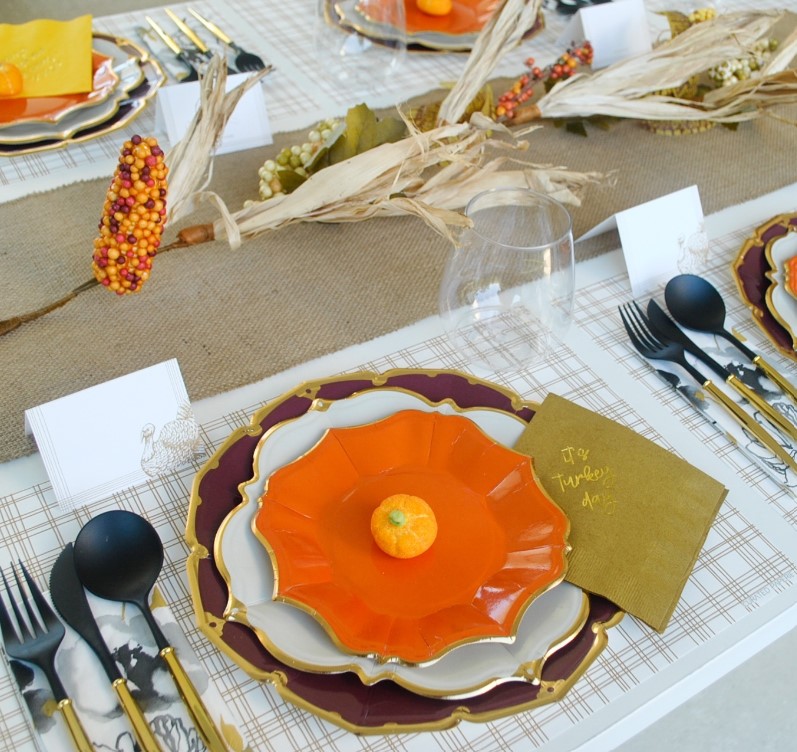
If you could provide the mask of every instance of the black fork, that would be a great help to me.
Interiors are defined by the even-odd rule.
[[[634,347],[646,358],[657,360],[663,360],[676,363],[682,367],[696,380],[704,387],[707,379],[686,360],[684,347],[669,340],[663,341],[654,334],[649,320],[635,301],[618,307],[625,328]]]
[[[10,615],[0,595],[0,628],[7,655],[13,659],[33,664],[44,672],[69,729],[75,748],[81,752],[93,752],[94,748],[82,725],[55,669],[55,657],[65,634],[65,629],[23,564],[20,560],[19,567],[27,586],[28,596],[16,568],[11,568],[18,595],[17,598],[2,569],[0,573],[14,618]],[[22,603],[27,619],[23,617],[18,601]]]
[[[738,423],[791,469],[797,473],[797,462],[773,436],[738,404],[686,360],[684,348],[679,344],[655,335],[649,321],[639,306],[635,302],[619,306],[620,317],[632,343],[639,353],[649,359],[666,361],[678,364],[726,409]]]

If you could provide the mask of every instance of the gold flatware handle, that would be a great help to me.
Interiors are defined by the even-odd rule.
[[[183,50],[171,36],[167,34],[163,28],[153,19],[149,16],[145,16],[146,21],[171,51],[176,55],[183,54]]]
[[[753,359],[753,363],[758,367],[786,394],[797,404],[797,391],[793,385],[789,382],[770,364],[760,355],[756,355]]]
[[[775,439],[750,415],[743,410],[735,401],[730,398],[710,380],[706,380],[702,385],[715,399],[721,403],[736,420],[782,461],[795,472],[797,472],[797,463]]]
[[[202,16],[191,8],[187,8],[188,12],[209,31],[219,39],[219,40],[228,45],[232,45],[232,39],[215,24]]]
[[[204,742],[210,752],[228,752],[228,748],[220,733],[216,728],[209,713],[189,677],[180,663],[172,646],[168,646],[159,651],[171,673],[180,694]]]
[[[745,384],[732,373],[725,381],[734,388],[734,389],[764,414],[766,418],[786,435],[797,442],[797,427],[787,420],[785,416],[779,412],[760,395]]]
[[[94,752],[94,747],[87,735],[77,715],[72,702],[68,697],[58,702],[57,707],[62,714],[65,720],[74,745],[78,752]]]
[[[124,678],[119,678],[114,681],[112,685],[118,697],[119,702],[130,722],[139,745],[143,752],[163,752],[141,709],[134,699]]]
[[[203,42],[189,26],[172,11],[166,7],[165,12],[175,24],[197,48],[202,53],[207,53],[209,50],[208,46]]]

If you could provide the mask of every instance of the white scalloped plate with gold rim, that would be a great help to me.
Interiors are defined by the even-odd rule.
[[[766,275],[772,283],[766,290],[766,303],[768,308],[777,321],[790,335],[796,348],[797,346],[797,298],[786,289],[784,269],[787,261],[792,257],[797,255],[797,231],[791,231],[767,243],[765,254],[771,269]]]
[[[588,602],[582,590],[565,582],[560,584],[533,601],[522,617],[515,640],[510,643],[484,642],[460,646],[435,662],[419,666],[386,664],[368,657],[346,654],[335,646],[321,625],[310,615],[290,605],[273,600],[273,571],[268,553],[252,532],[252,521],[267,479],[275,470],[309,451],[328,428],[362,425],[407,408],[466,415],[495,440],[511,447],[527,425],[523,420],[499,411],[481,408],[460,409],[450,401],[435,404],[400,390],[387,389],[361,394],[330,403],[319,400],[304,416],[278,425],[262,437],[254,457],[254,477],[239,487],[244,501],[229,514],[218,530],[213,555],[231,593],[224,617],[250,626],[267,650],[288,665],[319,673],[353,672],[367,685],[387,678],[419,694],[450,699],[472,696],[509,680],[537,681],[540,666],[549,652],[571,640],[587,618]]]

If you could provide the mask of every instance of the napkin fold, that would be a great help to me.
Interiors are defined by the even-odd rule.
[[[728,492],[726,488],[708,475],[626,427],[551,393],[545,399],[514,448],[531,456],[541,485],[570,518],[572,547],[566,579],[577,586],[605,597],[660,632],[665,630],[719,508]]]
[[[93,89],[92,54],[92,16],[84,15],[68,21],[41,19],[21,24],[0,24],[0,61],[13,63],[23,75],[23,87],[17,98],[44,97],[87,92]]]

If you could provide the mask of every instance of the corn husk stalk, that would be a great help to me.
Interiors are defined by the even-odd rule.
[[[785,68],[797,53],[797,39],[793,31],[781,45],[778,53],[760,75],[739,84],[715,89],[701,101],[654,94],[661,90],[678,88],[692,78],[727,60],[742,56],[782,18],[783,14],[776,11],[757,11],[719,15],[715,19],[695,25],[644,55],[621,61],[595,73],[580,73],[556,85],[535,103],[518,108],[513,122],[519,124],[543,118],[562,119],[598,115],[645,120],[707,120],[720,123],[738,123],[759,117],[765,109],[775,105],[797,103],[794,71]]]
[[[500,185],[524,186],[548,193],[564,203],[578,206],[583,188],[588,184],[602,181],[607,176],[597,173],[580,173],[557,166],[522,162],[520,155],[528,149],[528,142],[520,139],[534,128],[514,134],[483,115],[475,114],[468,123],[441,126],[429,131],[419,131],[406,119],[409,136],[396,142],[383,144],[315,173],[292,193],[252,204],[234,213],[222,209],[222,216],[212,224],[185,229],[180,234],[181,240],[192,243],[224,237],[232,248],[238,247],[246,238],[301,222],[355,222],[378,216],[416,215],[443,237],[453,238],[452,228],[466,226],[469,222],[460,211],[476,193]]]
[[[272,70],[271,65],[254,73],[232,90],[226,92],[227,69],[226,64],[220,55],[216,54],[211,60],[202,77],[200,85],[200,105],[183,138],[166,154],[166,162],[170,167],[167,212],[167,221],[172,222],[194,211],[194,197],[208,185],[212,177],[212,154],[220,139],[227,123],[242,96]]]
[[[491,74],[502,57],[521,42],[524,34],[536,22],[543,0],[504,0],[496,9],[488,22],[479,33],[457,82],[448,94],[441,105],[438,116],[438,125],[458,122]]]

